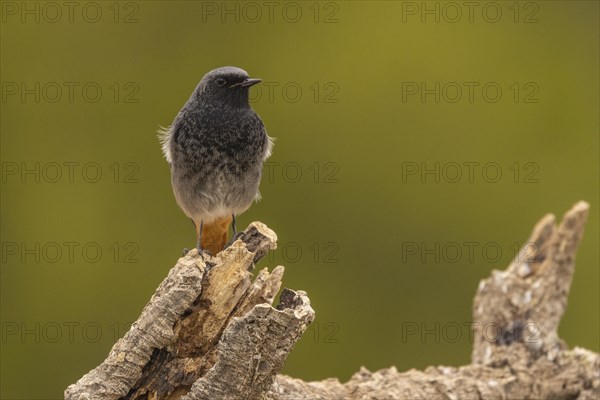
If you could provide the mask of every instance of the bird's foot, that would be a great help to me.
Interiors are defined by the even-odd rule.
[[[205,265],[205,271],[208,272],[216,265],[216,263],[213,259],[211,252],[207,249],[203,249],[197,248],[199,257],[202,259]]]
[[[197,249],[198,254],[202,260],[206,262],[206,260],[212,257],[211,251],[207,249],[203,249],[199,247],[195,248]]]
[[[200,257],[203,261],[206,261],[205,255],[208,259],[212,257],[210,250],[197,247],[195,248],[197,252]],[[182,252],[182,256],[187,256],[194,249],[184,248],[183,248]]]

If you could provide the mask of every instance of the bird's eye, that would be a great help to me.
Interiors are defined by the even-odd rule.
[[[226,80],[222,78],[218,78],[216,81],[217,85],[221,87],[225,86],[226,82]]]

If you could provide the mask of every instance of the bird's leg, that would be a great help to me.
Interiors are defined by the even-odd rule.
[[[199,228],[193,220],[196,229],[197,237],[197,242],[196,247],[198,251],[199,256],[204,260],[203,251],[201,243],[202,230],[203,226],[203,221],[201,220]],[[190,249],[184,248],[183,250],[183,254],[185,257],[188,253]]]
[[[227,244],[225,247],[228,247],[243,234],[243,232],[239,232],[237,231],[236,222],[236,217],[234,213],[232,213],[232,220],[231,224],[232,228],[232,232],[233,234],[231,239]]]
[[[198,251],[199,255],[203,256],[202,255],[203,251],[201,243],[201,239],[203,226],[203,220],[201,220],[200,225],[198,230],[197,239],[197,245],[196,247]]]

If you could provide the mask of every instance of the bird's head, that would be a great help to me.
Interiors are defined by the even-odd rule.
[[[248,106],[248,92],[250,87],[261,82],[261,79],[254,79],[250,78],[247,72],[239,68],[230,66],[215,69],[205,74],[197,88],[196,95],[207,101],[220,102],[232,106]]]

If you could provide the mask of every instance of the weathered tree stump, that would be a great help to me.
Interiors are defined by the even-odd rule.
[[[280,288],[284,267],[277,267],[270,273],[264,268],[253,282],[251,272],[255,263],[276,246],[277,235],[261,223],[255,222],[229,247],[214,257],[199,257],[195,249],[180,259],[157,289],[138,319],[124,337],[116,343],[105,361],[65,391],[65,399],[206,399],[255,398],[268,390],[296,341],[315,317],[306,293],[284,289],[277,309],[270,306]]]
[[[583,233],[589,207],[587,203],[580,202],[567,212],[560,225],[556,227],[554,215],[547,215],[537,224],[526,246],[505,271],[493,271],[492,276],[481,282],[474,300],[474,344],[471,364],[463,367],[430,367],[422,371],[411,370],[400,374],[394,367],[374,372],[362,368],[344,385],[336,379],[307,382],[278,374],[292,347],[315,317],[305,292],[283,289],[277,308],[270,306],[281,285],[284,267],[278,266],[270,273],[264,268],[253,281],[249,271],[263,256],[276,247],[276,234],[259,222],[252,223],[236,242],[215,257],[203,259],[193,250],[177,262],[125,336],[116,343],[103,363],[66,389],[65,398],[72,400],[110,399],[270,399],[274,400],[325,399],[600,399],[600,358],[598,354],[581,348],[568,349],[557,335],[558,325],[564,313],[574,269],[575,254]],[[485,329],[492,325],[499,329],[493,341],[486,340]]]

